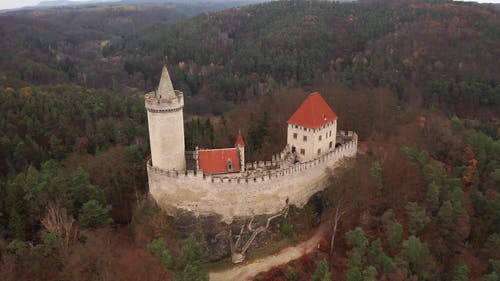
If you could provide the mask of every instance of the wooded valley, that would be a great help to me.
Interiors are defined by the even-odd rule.
[[[28,10],[0,13],[0,174],[0,280],[208,280],[208,271],[228,261],[212,258],[202,231],[191,235],[181,227],[202,228],[195,222],[181,222],[166,215],[148,201],[146,162],[150,154],[144,94],[156,88],[165,56],[175,88],[185,93],[185,149],[232,146],[239,129],[246,138],[248,161],[266,160],[286,145],[286,122],[308,92],[320,91],[339,117],[339,128],[357,131],[360,143],[358,156],[333,172],[329,187],[301,210],[295,208],[271,227],[268,239],[277,245],[293,245],[340,211],[344,212],[337,230],[334,252],[330,252],[331,233],[327,234],[316,253],[256,276],[254,280],[500,280],[500,13],[499,6],[447,1],[416,1],[365,0],[349,3],[318,1],[280,1],[236,7],[236,3],[122,5]],[[258,245],[263,253],[274,248]]]

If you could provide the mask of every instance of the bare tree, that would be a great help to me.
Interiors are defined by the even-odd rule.
[[[281,212],[268,218],[265,225],[256,228],[252,225],[254,218],[251,218],[248,224],[244,223],[241,227],[239,234],[233,235],[230,227],[228,225],[228,236],[232,257],[232,263],[239,263],[244,261],[246,253],[259,233],[266,232],[269,227],[272,220],[281,216],[286,217],[288,213],[289,207],[288,202]],[[246,228],[251,233],[249,238],[242,246],[242,239],[244,234]],[[233,242],[233,238],[236,238],[236,242]]]
[[[65,208],[61,208],[56,204],[50,202],[46,209],[46,213],[45,217],[41,221],[41,223],[48,232],[54,233],[58,236],[59,241],[58,245],[60,249],[60,253],[64,255],[68,255],[71,246],[77,238],[78,234],[78,228],[76,224],[75,219],[69,214]]]
[[[333,229],[331,241],[330,246],[330,255],[332,255],[333,254],[335,238],[338,224],[340,219],[345,213],[344,209],[343,211],[342,208],[342,201],[340,198],[339,200],[336,207],[334,219],[333,224]]]

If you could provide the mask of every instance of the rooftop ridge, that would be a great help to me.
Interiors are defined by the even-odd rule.
[[[216,151],[227,150],[237,150],[237,148],[235,147],[232,147],[228,148],[222,148],[206,149],[198,149],[198,151],[213,151],[218,150]]]

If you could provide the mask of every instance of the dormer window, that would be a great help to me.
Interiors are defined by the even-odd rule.
[[[323,114],[323,120],[325,120],[326,122],[327,118],[326,114]]]
[[[228,159],[226,165],[228,173],[229,172],[233,172],[233,164],[231,159]]]

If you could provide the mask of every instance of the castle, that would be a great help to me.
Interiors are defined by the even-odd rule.
[[[224,222],[231,222],[233,218],[277,213],[288,204],[303,206],[313,194],[323,189],[329,174],[329,169],[335,167],[342,158],[355,156],[357,152],[357,135],[353,132],[337,131],[337,116],[319,93],[315,92],[308,96],[288,121],[287,145],[282,152],[274,155],[270,161],[264,161],[245,163],[245,143],[239,131],[234,148],[214,149],[197,149],[193,152],[186,153],[184,144],[183,93],[174,89],[166,66],[164,66],[157,91],[147,93],[145,97],[150,137],[151,159],[147,166],[150,193],[160,206],[172,215],[180,210],[189,211],[197,215],[218,214]],[[190,157],[195,163],[192,169],[186,166],[186,157]]]

